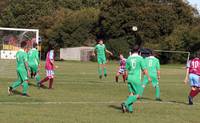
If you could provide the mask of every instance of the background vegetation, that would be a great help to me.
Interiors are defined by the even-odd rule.
[[[40,29],[40,34],[44,41],[43,46],[45,51],[46,43],[53,42],[57,43],[59,47],[70,47],[87,45],[85,46],[94,46],[96,42],[95,40],[100,38],[104,39],[108,49],[115,53],[115,58],[119,52],[124,54],[128,54],[129,48],[134,44],[140,44],[144,47],[162,50],[177,50],[194,52],[199,50],[200,42],[200,17],[196,9],[191,7],[188,3],[181,0],[36,0],[1,0],[0,5],[0,26],[5,27],[30,28],[36,28]],[[183,61],[179,53],[169,57],[166,62],[177,61]],[[134,24],[140,29],[135,33],[130,29]]]

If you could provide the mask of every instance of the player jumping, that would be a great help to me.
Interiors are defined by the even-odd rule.
[[[121,53],[120,55],[119,55],[120,61],[120,65],[117,72],[115,79],[116,79],[116,82],[118,82],[118,79],[121,74],[123,78],[124,83],[126,79],[126,69],[125,68],[126,64],[126,60]]]
[[[140,97],[141,85],[141,69],[145,75],[147,75],[149,81],[151,81],[151,78],[150,78],[146,69],[144,59],[140,56],[138,55],[139,47],[137,45],[133,47],[132,51],[132,55],[128,57],[127,61],[126,62],[126,69],[128,73],[128,85],[129,95],[126,101],[123,101],[125,102],[121,104],[123,113],[125,113],[127,111],[131,113],[133,112],[133,103],[137,101]]]
[[[23,89],[22,94],[22,96],[30,96],[27,94],[28,86],[28,77],[30,74],[29,70],[27,57],[27,53],[25,52],[27,44],[24,40],[22,43],[21,41],[21,45],[20,43],[22,49],[19,50],[16,54],[17,74],[18,77],[17,81],[16,81],[9,87],[8,88],[8,93],[9,95],[13,94],[13,91],[18,87],[19,87],[21,84]]]
[[[107,50],[103,42],[104,41],[100,39],[99,41],[98,39],[98,43],[95,47],[95,51],[94,49],[93,55],[94,57],[97,53],[97,60],[99,67],[98,65],[98,70],[99,78],[102,79],[103,74],[106,78],[107,74],[106,65],[106,53],[108,53],[112,56],[113,54],[109,51]]]
[[[191,88],[191,90],[188,97],[189,103],[189,105],[193,105],[193,99],[200,91],[200,56],[198,53],[197,56],[189,61],[187,64],[187,70],[185,80],[184,82],[187,83],[188,81],[188,76],[189,78]]]
[[[160,96],[159,80],[160,78],[160,63],[158,58],[157,60],[157,58],[153,56],[153,54],[151,50],[148,50],[148,53],[146,58],[145,59],[145,63],[150,77],[152,81],[152,85],[155,89],[155,96],[157,101],[161,101]],[[145,74],[144,76],[144,80],[143,78],[142,86],[141,95],[143,94],[144,89],[148,83],[148,78]]]

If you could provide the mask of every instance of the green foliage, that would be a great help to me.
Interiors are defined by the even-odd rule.
[[[42,17],[40,16],[50,15],[54,12],[55,8],[54,5],[53,0],[36,0],[38,1],[32,0],[28,0],[30,1],[24,0],[11,0],[8,5],[6,9],[5,9],[1,15],[1,19],[2,21],[1,25],[8,27],[15,27],[28,28],[32,27],[33,28],[38,28],[32,23],[38,19],[36,18]]]
[[[54,31],[55,34],[53,35],[58,35],[60,36],[55,36],[53,37],[55,41],[61,41],[63,45],[61,46],[65,47],[80,46],[84,45],[87,40],[94,40],[95,38],[90,33],[92,27],[95,22],[97,21],[98,17],[99,10],[94,8],[85,8],[87,9],[82,9],[75,11],[68,10],[66,13],[65,19],[61,25],[57,28],[55,29],[58,31]],[[51,35],[50,36],[51,38]]]
[[[57,0],[57,2],[56,2],[58,7],[60,7],[67,8],[73,10],[78,10],[83,8],[98,7],[99,3],[100,5],[100,0]]]
[[[0,26],[9,27],[34,28],[40,28],[40,35],[44,38],[43,46],[45,51],[48,42],[56,42],[59,47],[70,47],[86,45],[89,46],[93,46],[96,38],[104,38],[108,48],[115,53],[116,57],[119,52],[125,55],[129,50],[130,47],[136,43],[148,48],[164,50],[181,50],[194,52],[198,50],[200,26],[199,27],[200,19],[196,10],[181,0],[36,0],[2,0],[0,3],[0,15]],[[131,29],[133,25],[138,27],[138,31],[134,33]]]
[[[194,23],[196,23],[197,19],[194,15],[195,11],[192,7],[180,0],[173,1],[175,0],[160,2],[155,0],[151,1],[142,0],[144,1],[130,0],[123,0],[125,1],[117,0],[108,0],[105,4],[101,9],[98,25],[96,27],[96,33],[100,31],[103,33],[103,36],[111,46],[112,49],[119,49],[118,52],[120,52],[120,48],[116,48],[116,45],[127,48],[127,44],[129,45],[136,44],[140,44],[144,47],[155,49],[180,50],[188,50],[187,45],[188,43],[184,41],[187,40],[187,33],[189,29],[194,27]],[[132,26],[137,26],[139,30],[136,34],[131,29]],[[127,49],[122,52],[125,54],[127,53],[128,49]],[[124,42],[120,42],[123,38]]]
[[[93,44],[95,37],[90,34],[92,28],[93,23],[97,21],[99,13],[99,9],[95,6],[100,2],[92,0],[57,0],[59,1],[51,0],[37,0],[39,1],[31,0],[30,1],[24,0],[11,0],[8,6],[4,10],[1,14],[0,20],[0,25],[6,27],[10,27],[33,28],[40,28],[40,35],[44,38],[43,46],[43,50],[47,50],[47,44],[50,42],[55,42],[61,47],[65,47],[80,46],[85,44],[89,45]]]

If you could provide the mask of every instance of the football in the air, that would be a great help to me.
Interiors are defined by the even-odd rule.
[[[132,29],[133,31],[137,31],[138,30],[137,26],[133,26]]]

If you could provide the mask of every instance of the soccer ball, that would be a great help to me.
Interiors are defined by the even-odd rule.
[[[133,26],[132,29],[133,31],[137,31],[138,30],[137,26]]]

